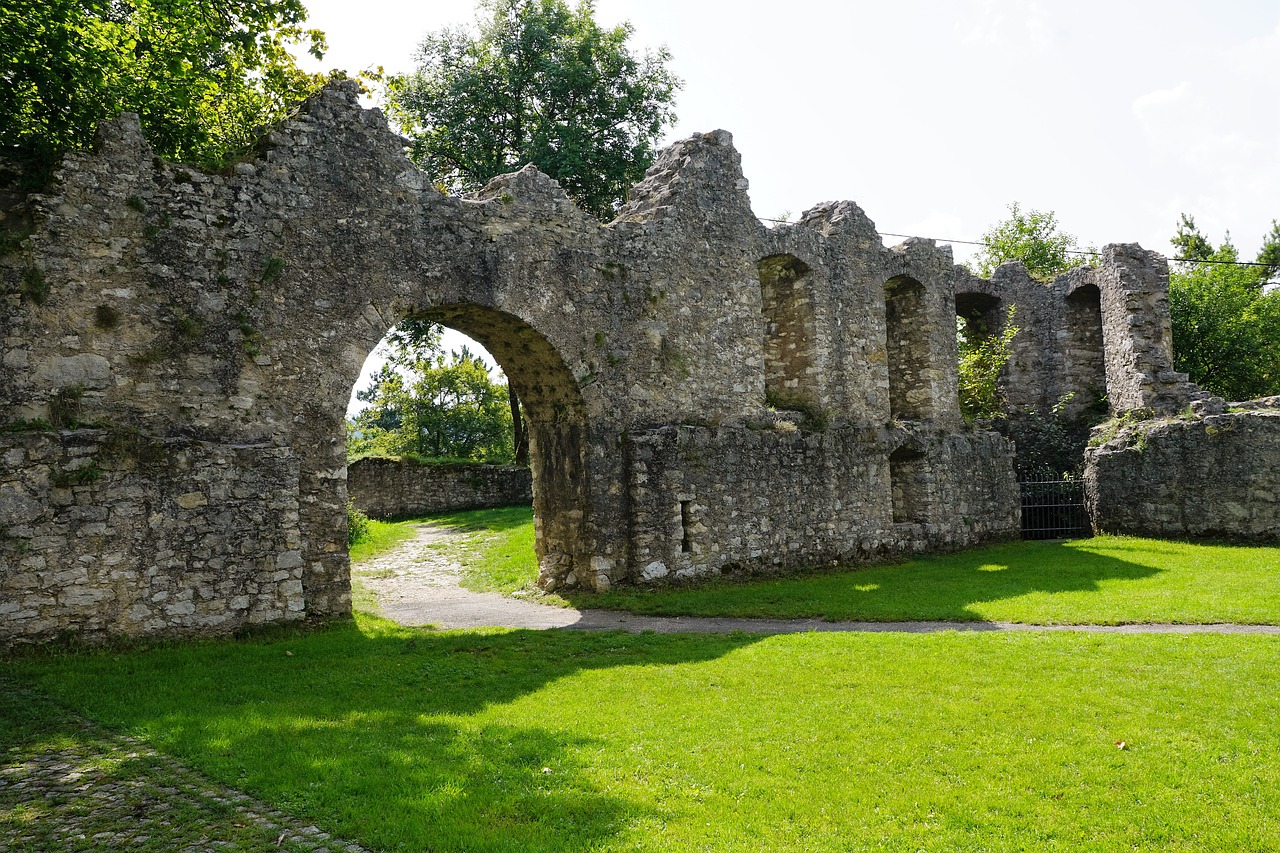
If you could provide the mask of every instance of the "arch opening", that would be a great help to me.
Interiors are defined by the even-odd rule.
[[[1073,395],[1065,409],[1068,414],[1074,416],[1091,408],[1106,396],[1106,370],[1100,290],[1096,285],[1086,284],[1069,294],[1066,299],[1066,337],[1064,353],[1064,393]]]
[[[896,420],[921,420],[930,418],[935,412],[932,382],[933,375],[924,287],[918,280],[905,275],[892,278],[885,284],[886,352],[888,372],[890,418]]]
[[[519,455],[519,437],[513,433],[512,424],[521,423],[528,443],[527,462],[532,481],[535,551],[541,585],[552,588],[566,583],[583,552],[583,529],[586,501],[583,473],[587,422],[585,407],[572,373],[552,343],[524,320],[496,309],[464,304],[439,306],[407,315],[421,327],[431,322],[465,335],[486,351],[501,370],[512,393],[509,402],[504,388],[501,400],[488,399],[489,407],[499,405],[507,411],[502,439],[505,452],[492,461],[513,463]],[[472,371],[471,380],[484,384]],[[480,478],[475,473],[470,480],[474,484]],[[503,482],[512,482],[509,471]]]
[[[892,499],[892,519],[895,524],[924,523],[928,516],[928,496],[929,474],[925,456],[917,449],[904,445],[895,450],[889,457],[889,468]]]
[[[958,335],[970,346],[976,345],[987,339],[997,335],[1003,330],[1004,324],[1003,303],[998,297],[981,293],[957,293],[955,298],[956,302],[957,328]]]
[[[758,263],[762,310],[764,318],[764,360],[766,401],[775,408],[784,409],[807,410],[815,403],[813,386],[815,367],[813,358],[814,318],[809,285],[806,279],[812,269],[793,255],[783,254],[766,257]]]

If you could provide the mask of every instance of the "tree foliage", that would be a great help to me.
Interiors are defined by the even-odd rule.
[[[633,29],[628,22],[606,29],[595,22],[593,0],[582,0],[572,9],[564,0],[482,0],[477,32],[460,28],[431,32],[419,46],[417,72],[390,78],[387,91],[388,111],[411,139],[411,157],[452,192],[476,190],[494,176],[516,170],[530,162],[558,181],[583,209],[606,219],[618,209],[629,187],[643,177],[662,129],[673,120],[672,102],[680,81],[665,67],[670,57],[665,49],[635,53],[626,45]]]
[[[500,462],[510,461],[513,454],[512,422],[506,385],[491,380],[485,362],[465,347],[447,355],[439,350],[439,326],[415,321],[409,334],[389,335],[389,358],[367,387],[357,392],[357,398],[371,405],[349,423],[349,457],[376,455]]]
[[[995,225],[982,235],[983,249],[974,257],[977,273],[983,277],[990,277],[1001,264],[1011,261],[1021,261],[1031,276],[1038,280],[1047,281],[1068,270],[1085,264],[1084,256],[1072,253],[1080,250],[1075,236],[1061,230],[1054,213],[1031,210],[1023,212],[1018,202],[1009,205],[1010,216]]]
[[[1266,286],[1280,274],[1280,223],[1274,222],[1256,257],[1257,266],[1236,265],[1241,256],[1228,235],[1216,249],[1198,229],[1193,218],[1183,213],[1172,242],[1180,258],[1170,275],[1170,308],[1176,369],[1189,375],[1201,387],[1233,401],[1280,394],[1280,290]]]
[[[1015,309],[1010,306],[1004,330],[1000,333],[970,336],[965,334],[963,322],[958,323],[957,338],[959,357],[959,395],[961,411],[966,420],[997,420],[1005,415],[1005,397],[999,383],[999,377],[1012,354],[1012,342],[1018,331],[1013,324]]]
[[[145,133],[156,151],[167,158],[217,167],[227,155],[249,148],[264,125],[279,119],[290,105],[322,82],[324,77],[302,72],[288,48],[298,42],[319,59],[326,45],[320,31],[302,29],[307,14],[301,0],[6,0],[0,7],[0,145],[7,155],[25,161],[38,172],[49,167],[63,151],[89,146],[98,125],[124,111],[138,112]]]

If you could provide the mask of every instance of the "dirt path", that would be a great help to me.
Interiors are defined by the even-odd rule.
[[[763,619],[720,617],[672,617],[644,616],[605,610],[577,610],[533,603],[492,593],[477,593],[460,587],[461,567],[441,548],[451,539],[465,535],[458,530],[422,523],[415,536],[385,554],[353,569],[353,575],[376,594],[380,615],[407,626],[431,625],[443,629],[490,627],[533,629],[625,630],[632,632],[680,633],[723,633],[876,632],[929,633],[945,631],[1068,631],[1098,633],[1237,634],[1280,634],[1280,626],[1223,624],[1201,625],[1157,624],[1107,626],[1103,625],[1048,626],[1001,622],[831,622],[818,619]]]

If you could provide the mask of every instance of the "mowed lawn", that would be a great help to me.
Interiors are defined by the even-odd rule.
[[[1008,543],[954,554],[921,558],[905,563],[819,573],[799,578],[714,583],[652,591],[620,588],[605,595],[574,597],[575,605],[629,610],[648,614],[794,617],[883,621],[913,620],[1002,621],[1036,624],[1219,623],[1275,624],[1280,618],[1280,548],[1178,542],[1102,535],[1086,540]]]
[[[3,691],[6,677],[67,709],[144,740],[221,782],[236,786],[309,823],[375,850],[422,851],[1272,851],[1280,842],[1280,636],[957,632],[926,634],[665,635],[547,631],[440,632],[403,628],[360,613],[355,621],[308,633],[282,630],[249,639],[161,644],[136,650],[41,655],[0,661],[0,745],[13,763],[85,736],[72,715],[42,713],[28,697]],[[1072,543],[1020,543],[902,564],[731,586],[724,584],[592,597],[591,603],[660,612],[873,619],[1009,619],[1031,622],[1260,622],[1280,621],[1275,550],[1104,538]],[[520,591],[534,579],[528,510],[449,516],[468,536],[445,547],[465,562],[472,587]],[[24,815],[0,801],[0,836]],[[380,531],[383,547],[412,531],[408,524]]]
[[[624,635],[566,631],[434,633],[364,618],[320,632],[8,661],[0,673],[29,684],[67,707],[155,745],[220,781],[235,785],[310,823],[376,850],[445,851],[1276,850],[1280,841],[1280,637],[1041,634]],[[22,755],[78,735],[74,727],[25,739],[0,716],[0,735]]]
[[[604,595],[562,593],[574,606],[628,610],[644,614],[890,621],[914,620],[1003,621],[1036,624],[1216,623],[1273,624],[1280,620],[1280,548],[1180,542],[1112,536],[1084,540],[1010,543],[902,563],[819,572],[796,577],[750,580],[741,578],[654,589],[620,587]],[[438,516],[433,520],[468,532],[468,538],[453,553],[465,568],[465,586],[507,593],[532,589],[537,576],[531,512],[525,507]]]

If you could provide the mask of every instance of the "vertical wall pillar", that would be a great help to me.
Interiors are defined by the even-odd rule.
[[[1115,412],[1145,409],[1165,412],[1181,410],[1198,392],[1186,376],[1173,370],[1172,342],[1167,261],[1160,254],[1144,250],[1136,244],[1115,244],[1104,247],[1097,275],[1100,294],[1108,397]]]

